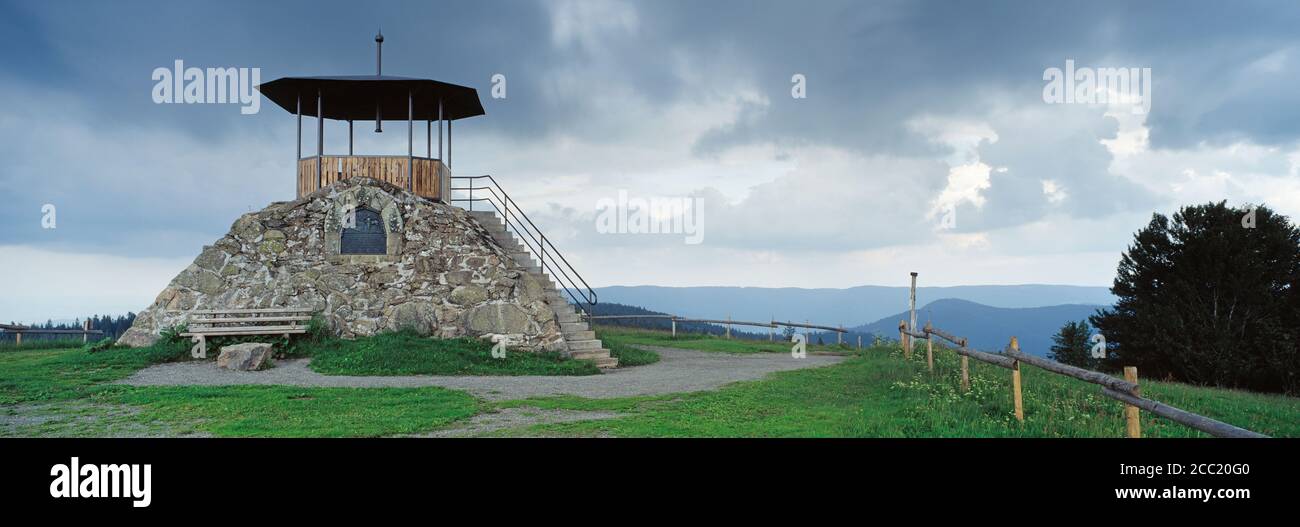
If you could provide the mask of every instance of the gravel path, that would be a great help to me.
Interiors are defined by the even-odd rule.
[[[478,397],[492,401],[520,399],[537,396],[570,395],[592,398],[610,398],[711,390],[733,382],[761,378],[771,372],[823,366],[840,362],[844,357],[809,354],[805,359],[795,359],[784,353],[732,354],[653,347],[645,347],[660,354],[661,360],[654,364],[615,370],[601,375],[579,376],[337,376],[320,374],[307,368],[309,359],[282,360],[272,369],[254,372],[231,371],[217,368],[213,361],[180,362],[152,366],[139,371],[118,383],[142,386],[183,385],[279,385],[322,387],[410,387],[437,386],[466,391]]]

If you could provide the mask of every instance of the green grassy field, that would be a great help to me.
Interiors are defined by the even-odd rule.
[[[310,347],[307,352],[312,357],[311,368],[321,373],[332,375],[588,375],[599,374],[599,370],[592,362],[566,359],[556,352],[540,353],[507,352],[503,358],[494,358],[491,354],[492,343],[477,339],[435,339],[422,337],[412,332],[396,332],[364,337],[353,340],[327,339]]]
[[[510,436],[745,437],[1124,437],[1123,406],[1100,395],[1096,386],[1027,366],[1022,370],[1026,421],[1018,424],[1012,416],[1008,371],[972,361],[972,391],[963,393],[958,386],[958,359],[950,350],[937,350],[937,372],[926,372],[923,347],[907,362],[897,348],[879,347],[851,353],[839,365],[777,373],[760,380],[736,383],[714,391],[614,399],[587,399],[568,396],[488,403],[459,391],[437,388],[310,388],[259,386],[201,387],[137,387],[107,384],[151,363],[185,354],[185,347],[142,350],[111,350],[88,355],[80,349],[23,351],[0,353],[0,435],[23,436],[183,435],[248,436],[388,436],[420,433],[456,425],[469,417],[510,407],[611,411],[623,414],[618,418],[515,428],[490,433]],[[1154,399],[1272,436],[1300,436],[1300,399],[1143,380],[1143,393]],[[1145,437],[1199,437],[1200,433],[1144,412],[1142,426]],[[736,341],[721,344],[705,339],[681,339],[689,344],[724,352],[767,352],[768,343]],[[602,337],[612,349],[650,340],[661,346],[667,337],[602,330]]]
[[[636,348],[626,341],[618,339],[616,333],[607,331],[601,328],[596,328],[596,337],[602,341],[602,345],[610,350],[610,355],[618,359],[620,368],[646,365],[660,361],[659,355],[652,351]]]
[[[1100,395],[1096,386],[1025,365],[1022,370],[1025,423],[1013,419],[1009,371],[971,360],[971,392],[960,391],[958,355],[948,350],[936,349],[936,372],[927,372],[923,346],[908,362],[898,348],[883,347],[866,349],[841,364],[831,367],[776,373],[763,380],[737,383],[712,392],[613,400],[591,400],[571,397],[538,399],[519,404],[580,410],[621,410],[631,415],[619,419],[539,426],[506,434],[603,435],[646,437],[1078,437],[1124,437],[1123,405]],[[1300,399],[1164,382],[1142,381],[1144,396],[1272,436],[1300,436]],[[1143,437],[1204,437],[1203,433],[1143,412]],[[768,343],[736,340],[719,343],[704,339],[690,339],[685,342],[704,342],[691,348],[739,353],[768,351]],[[661,342],[672,337],[660,331],[609,332],[607,338],[614,342],[635,343]]]

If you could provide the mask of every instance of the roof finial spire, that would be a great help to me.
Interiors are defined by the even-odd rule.
[[[381,26],[375,38],[377,58],[376,63],[377,70],[376,76],[382,76],[382,46],[384,39],[382,32],[382,28]]]
[[[381,25],[375,38],[376,46],[376,77],[382,77],[382,44],[384,39],[382,33]],[[377,102],[376,106],[375,133],[382,133],[382,116],[381,107]]]

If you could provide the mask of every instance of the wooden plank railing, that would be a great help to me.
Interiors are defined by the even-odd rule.
[[[412,189],[417,195],[436,200],[442,200],[450,172],[441,160],[434,158],[398,156],[368,156],[326,155],[300,159],[297,168],[297,188],[298,198],[341,180],[357,176],[370,177],[399,187]],[[317,164],[323,162],[319,170],[319,184]],[[414,163],[408,166],[408,160]]]
[[[84,343],[88,342],[89,336],[94,335],[99,336],[105,333],[101,330],[92,329],[91,322],[87,320],[83,322],[83,329],[77,330],[32,328],[26,326],[6,324],[0,324],[0,335],[14,334],[15,347],[21,347],[24,334],[38,335],[80,335]]]
[[[837,344],[842,344],[843,335],[849,331],[841,327],[835,327],[820,325],[776,321],[762,322],[741,321],[729,319],[697,319],[680,317],[673,315],[655,315],[639,314],[637,315],[608,315],[590,316],[589,318],[594,320],[603,319],[670,319],[672,323],[672,335],[676,337],[676,323],[681,322],[689,322],[721,325],[725,327],[727,339],[731,337],[731,325],[737,325],[759,327],[766,327],[770,329],[774,329],[780,326],[809,328],[837,332]],[[769,340],[774,340],[774,333],[769,330]],[[861,340],[859,336],[858,347],[861,348]]]

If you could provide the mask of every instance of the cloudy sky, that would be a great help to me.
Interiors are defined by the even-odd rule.
[[[1300,218],[1300,32],[1300,7],[1284,2],[1018,2],[505,0],[490,2],[0,2],[0,267],[4,280],[0,320],[37,320],[139,309],[241,214],[294,196],[294,117],[265,100],[257,114],[242,115],[237,104],[154,104],[152,71],[182,59],[188,67],[260,67],[262,82],[295,75],[371,74],[376,27],[385,33],[385,73],[438,79],[478,88],[488,115],[456,123],[453,172],[495,175],[593,285],[722,285],[805,287],[906,284],[908,270],[920,271],[924,285],[1047,283],[1109,286],[1120,254],[1151,214],[1210,200],[1264,204]],[[1046,103],[1044,72],[1069,60],[1079,68],[1151,68],[1150,113],[1133,113],[1132,104]],[[632,197],[691,198],[703,222],[701,244],[686,244],[684,235],[612,234],[597,230],[598,204],[621,193]],[[394,122],[383,135],[358,127],[357,150],[363,153],[405,153],[404,127]],[[346,124],[326,122],[326,152],[346,151]],[[494,74],[506,76],[506,98],[489,96]],[[57,228],[41,228],[45,204],[56,206]],[[313,152],[315,122],[305,120],[304,149]],[[793,76],[803,75],[806,98],[792,97]]]

